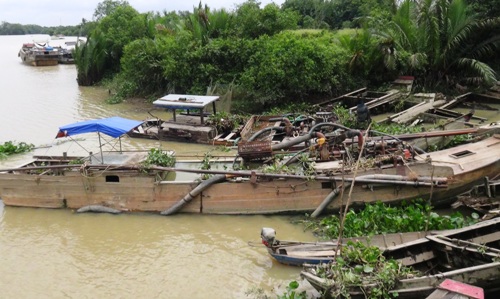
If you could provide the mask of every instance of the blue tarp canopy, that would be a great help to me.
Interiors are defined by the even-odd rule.
[[[134,128],[142,124],[142,121],[132,120],[119,117],[110,117],[110,118],[90,120],[66,125],[59,128],[60,130],[55,138],[77,135],[79,134],[96,132],[103,133],[112,137],[117,138],[128,132]]]

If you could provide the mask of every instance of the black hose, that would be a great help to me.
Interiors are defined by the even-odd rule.
[[[206,180],[201,183],[191,191],[178,202],[171,207],[165,210],[160,213],[162,215],[166,215],[166,216],[174,214],[180,210],[194,198],[212,185],[219,182],[226,180],[226,175],[222,174],[218,174]]]

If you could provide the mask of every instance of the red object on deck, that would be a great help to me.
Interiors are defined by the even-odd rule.
[[[439,286],[438,288],[440,289],[447,290],[453,292],[476,299],[484,299],[484,291],[482,288],[474,286],[460,282],[449,279],[445,279]]]

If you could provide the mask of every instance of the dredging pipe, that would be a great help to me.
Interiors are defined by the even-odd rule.
[[[343,189],[350,187],[350,185],[352,184],[348,183],[346,185],[341,188],[339,187],[335,188],[332,192],[327,195],[327,196],[323,201],[316,209],[311,215],[312,218],[315,218],[320,215],[323,211],[332,201],[340,192],[342,188]]]
[[[255,133],[250,137],[249,137],[247,141],[253,141],[265,133],[269,131],[274,131],[281,132],[285,131],[285,128],[283,127],[267,127]]]
[[[185,196],[178,202],[169,208],[159,213],[166,216],[174,214],[180,210],[194,198],[202,192],[211,186],[216,183],[221,182],[226,180],[226,175],[218,174],[202,182]]]

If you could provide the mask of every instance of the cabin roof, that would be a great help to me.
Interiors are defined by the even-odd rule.
[[[153,102],[154,105],[164,108],[171,109],[202,109],[206,106],[218,100],[220,96],[207,96],[193,95],[173,94],[169,94],[164,96]]]

